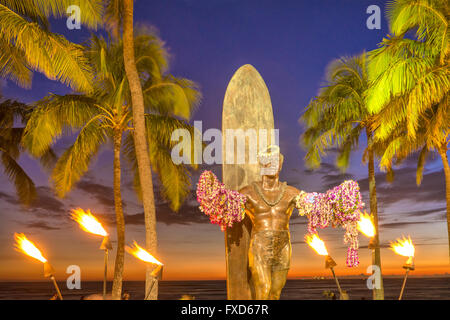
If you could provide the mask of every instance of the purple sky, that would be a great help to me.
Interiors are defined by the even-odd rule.
[[[204,99],[192,120],[203,120],[203,130],[221,127],[221,109],[226,87],[234,72],[243,64],[252,64],[264,78],[271,96],[276,127],[280,130],[281,149],[286,158],[281,179],[305,191],[324,191],[346,179],[356,179],[360,184],[366,204],[368,199],[367,167],[360,161],[365,142],[361,139],[361,149],[352,155],[350,167],[344,176],[334,166],[334,153],[330,153],[321,169],[314,172],[306,170],[303,162],[304,152],[299,146],[298,140],[303,129],[297,122],[308,102],[318,91],[327,62],[342,55],[351,55],[374,49],[388,31],[384,17],[385,1],[346,0],[334,1],[189,0],[141,1],[135,3],[135,19],[137,23],[151,24],[158,29],[171,54],[171,73],[194,80],[200,85]],[[112,182],[112,153],[110,145],[101,150],[89,172],[65,199],[58,199],[53,193],[47,177],[36,162],[23,155],[20,162],[38,186],[39,201],[30,208],[19,206],[11,184],[0,173],[0,211],[2,216],[0,226],[0,280],[17,279],[39,279],[41,270],[36,264],[26,263],[21,255],[12,250],[14,232],[23,232],[40,244],[63,278],[67,265],[79,264],[89,279],[101,279],[102,257],[98,250],[100,240],[85,234],[68,218],[70,209],[76,207],[89,208],[106,222],[115,239]],[[414,157],[398,170],[394,184],[386,184],[383,173],[377,173],[381,241],[384,246],[402,235],[410,235],[417,246],[417,273],[442,273],[448,270],[448,254],[445,218],[445,187],[441,159],[435,155],[428,160],[421,187],[416,187]],[[212,226],[198,210],[194,192],[179,213],[173,213],[159,198],[157,210],[159,247],[158,257],[167,264],[167,279],[223,277],[225,269],[223,235],[217,226]],[[323,263],[303,242],[307,221],[294,213],[291,226],[293,245],[293,261],[290,275],[294,277],[323,272]],[[133,193],[129,169],[124,167],[123,196],[127,218],[126,241],[144,243],[143,210]],[[36,101],[50,92],[59,93],[70,92],[64,86],[35,73],[32,90],[21,89],[10,82],[2,81],[0,85],[4,96],[26,102]],[[369,251],[361,249],[361,267],[349,271],[345,266],[345,247],[342,230],[324,230],[320,233],[338,264],[338,272],[364,273],[369,264]],[[366,29],[366,8],[373,4],[379,5],[383,16],[380,30]],[[400,273],[403,260],[386,248],[382,248],[382,257],[387,273]],[[57,21],[51,26],[73,41],[80,42],[89,36],[88,29],[67,31],[64,21]],[[126,276],[131,279],[142,279],[143,267],[127,255]],[[73,138],[67,137],[56,145],[59,155]],[[220,166],[203,167],[216,172],[220,178]],[[361,237],[361,246],[367,246],[367,240]],[[198,176],[198,171],[193,177],[194,185]]]

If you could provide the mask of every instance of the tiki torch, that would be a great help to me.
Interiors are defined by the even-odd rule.
[[[341,300],[348,300],[348,294],[342,290],[340,286],[339,281],[336,275],[335,276],[334,268],[337,264],[336,263],[329,254],[323,241],[319,238],[317,234],[311,235],[306,235],[305,239],[307,244],[312,248],[320,255],[325,257],[325,268],[330,269],[339,291]]]
[[[391,243],[391,249],[397,254],[403,256],[408,257],[407,261],[403,267],[406,270],[401,290],[398,300],[401,300],[402,298],[406,283],[407,278],[409,271],[415,269],[413,258],[415,253],[415,248],[409,236],[407,240],[406,238],[401,239],[397,239],[397,243]]]
[[[149,296],[157,280],[161,280],[162,276],[163,268],[163,264],[155,258],[147,251],[140,246],[134,240],[133,247],[126,246],[126,251],[131,254],[138,259],[152,265],[156,265],[151,274],[153,280],[151,286],[145,299],[147,301]]]
[[[373,221],[373,216],[368,214],[369,213],[365,212],[360,214],[360,219],[357,224],[357,229],[364,235],[370,239],[368,246],[369,250],[370,248],[372,252],[372,257],[374,257],[375,253],[375,251],[379,246],[376,235],[376,232]],[[374,298],[375,300],[375,295]]]
[[[373,249],[376,247],[374,243],[375,231],[375,229],[372,216],[365,212],[360,214],[360,219],[357,224],[357,226],[358,230],[366,236],[370,238],[370,241],[369,248]]]
[[[47,260],[42,254],[40,250],[36,247],[34,243],[27,239],[23,233],[17,234],[16,232],[14,235],[16,241],[15,246],[16,250],[38,260],[43,263],[44,267],[44,276],[50,278],[54,285],[60,300],[63,300],[63,298],[60,291],[54,276],[54,271],[53,267],[49,264]]]
[[[107,274],[108,260],[108,253],[112,248],[108,233],[105,230],[99,221],[91,214],[89,209],[86,213],[83,209],[80,208],[72,210],[71,218],[78,223],[82,230],[92,234],[103,236],[103,240],[100,247],[101,250],[104,250],[104,270],[103,293],[103,299],[105,299],[106,295]]]

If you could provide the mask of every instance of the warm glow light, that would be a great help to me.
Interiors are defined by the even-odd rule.
[[[79,208],[77,209],[73,209],[72,211],[71,218],[77,222],[78,222],[81,228],[85,231],[94,234],[103,236],[107,236],[108,234],[107,233],[101,224],[91,213],[89,209],[88,209],[86,213],[83,209]]]
[[[407,239],[403,237],[403,239],[397,239],[397,243],[391,243],[391,249],[397,254],[408,257],[414,257],[415,249],[415,248],[409,236],[408,235],[408,239]]]
[[[36,259],[42,262],[43,263],[47,262],[47,261],[43,256],[39,249],[34,245],[34,243],[27,239],[25,235],[22,233],[19,234],[15,233],[14,235],[16,242],[15,246],[16,250]]]
[[[312,234],[314,235],[306,235],[305,239],[306,239],[307,244],[313,248],[319,255],[323,255],[324,256],[328,255],[328,253],[324,243],[318,236],[317,234]]]
[[[371,215],[370,215],[365,212],[360,214],[360,219],[358,222],[357,226],[358,230],[366,236],[370,238],[372,238],[375,234],[375,228],[373,224]]]
[[[163,264],[156,259],[151,255],[151,254],[141,247],[134,241],[134,247],[128,247],[128,246],[124,249],[128,252],[137,258],[145,262],[159,265]]]

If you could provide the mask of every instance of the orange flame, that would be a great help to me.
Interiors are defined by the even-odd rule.
[[[90,233],[103,236],[107,236],[108,234],[105,230],[101,224],[91,213],[89,209],[88,209],[86,213],[83,209],[79,208],[77,209],[73,209],[72,211],[71,218],[78,223],[83,230],[89,233]]]
[[[147,251],[141,247],[134,240],[134,247],[132,247],[126,246],[126,251],[128,252],[140,260],[141,260],[148,263],[160,265],[164,265],[155,258]]]
[[[365,212],[361,214],[360,215],[360,219],[358,222],[357,227],[359,231],[368,237],[371,238],[375,236],[375,229],[374,225],[372,221],[372,216]]]
[[[15,233],[14,236],[16,241],[15,246],[16,250],[36,259],[42,262],[42,263],[46,263],[47,262],[46,258],[42,255],[41,251],[36,247],[34,243],[27,239],[25,235],[22,233],[19,234]]]
[[[410,238],[410,236],[409,235],[407,240],[404,236],[403,239],[399,239],[395,240],[398,242],[394,243],[390,244],[392,250],[397,254],[408,257],[414,257],[415,252],[415,248]]]
[[[317,234],[312,234],[314,235],[306,235],[305,239],[306,239],[307,244],[315,250],[318,254],[323,256],[327,256],[328,254],[326,247],[323,241],[319,238]]]

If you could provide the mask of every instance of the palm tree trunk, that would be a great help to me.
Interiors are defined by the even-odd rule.
[[[124,64],[129,84],[131,95],[133,115],[134,133],[133,135],[134,139],[139,175],[141,186],[145,221],[146,247],[153,255],[156,251],[157,247],[156,224],[155,208],[151,168],[145,131],[144,106],[144,102],[141,84],[135,63],[133,31],[133,0],[124,0],[123,15],[123,46]],[[146,272],[146,297],[153,300],[157,299],[158,291],[158,284],[156,283],[152,286],[153,281],[157,281],[151,275],[151,267],[148,266]],[[150,288],[153,288],[149,294]]]
[[[124,266],[124,256],[125,234],[125,227],[121,193],[121,172],[120,155],[122,135],[121,131],[115,131],[113,139],[114,141],[114,191],[114,199],[116,215],[117,235],[117,250],[115,262],[114,277],[112,291],[112,299],[117,300],[121,300],[122,286],[122,281]]]
[[[450,256],[450,169],[447,156],[447,152],[446,148],[439,152],[441,153],[440,154],[442,159],[444,169],[446,186],[446,194],[447,214],[447,227],[448,231],[449,251],[449,258]]]
[[[370,207],[370,212],[373,217],[374,226],[375,226],[376,233],[374,237],[374,243],[375,247],[372,251],[372,264],[379,268],[380,275],[379,284],[380,284],[379,288],[374,287],[373,292],[373,300],[384,300],[384,290],[382,274],[381,269],[381,259],[379,241],[379,229],[377,207],[376,182],[375,178],[374,161],[374,152],[370,146],[370,142],[372,138],[372,133],[368,130],[366,131],[368,143],[368,171],[369,185]]]

